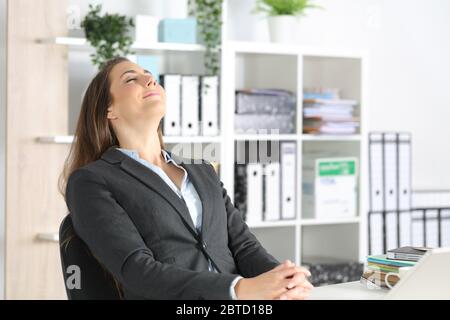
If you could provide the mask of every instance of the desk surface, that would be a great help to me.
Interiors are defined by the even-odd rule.
[[[357,281],[339,284],[317,287],[312,290],[308,299],[309,300],[377,300],[382,299],[389,291],[386,289],[369,288],[363,284]]]

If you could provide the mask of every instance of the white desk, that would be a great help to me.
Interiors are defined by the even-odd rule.
[[[311,292],[308,300],[378,300],[382,299],[389,291],[385,289],[368,288],[366,285],[362,284],[358,281],[343,283],[341,284],[331,285],[319,287],[315,287]]]

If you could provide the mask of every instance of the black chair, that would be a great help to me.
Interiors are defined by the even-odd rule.
[[[74,230],[70,213],[63,220],[60,226],[59,233],[60,254],[65,287],[67,294],[69,300],[115,300],[122,299],[122,291],[117,283],[112,276],[98,261],[92,254],[85,243],[77,236]]]

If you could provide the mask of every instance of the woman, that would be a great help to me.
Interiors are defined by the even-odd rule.
[[[161,120],[165,113],[165,92],[150,73],[124,58],[117,58],[110,61],[92,80],[84,97],[75,135],[75,140],[65,166],[64,175],[67,179],[65,196],[76,233],[87,245],[92,252],[120,284],[127,299],[304,299],[312,287],[306,278],[310,273],[286,260],[282,265],[262,247],[243,221],[240,212],[234,207],[213,168],[207,161],[193,164],[191,160],[177,157],[164,149],[160,125]]]

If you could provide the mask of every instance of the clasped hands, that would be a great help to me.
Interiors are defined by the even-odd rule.
[[[255,299],[260,300],[302,300],[308,297],[310,292],[313,287],[307,278],[311,276],[309,270],[303,267],[299,267],[289,260],[287,260],[271,270],[252,278],[246,278],[240,279],[236,285],[235,290],[238,299],[247,300],[251,300]]]

